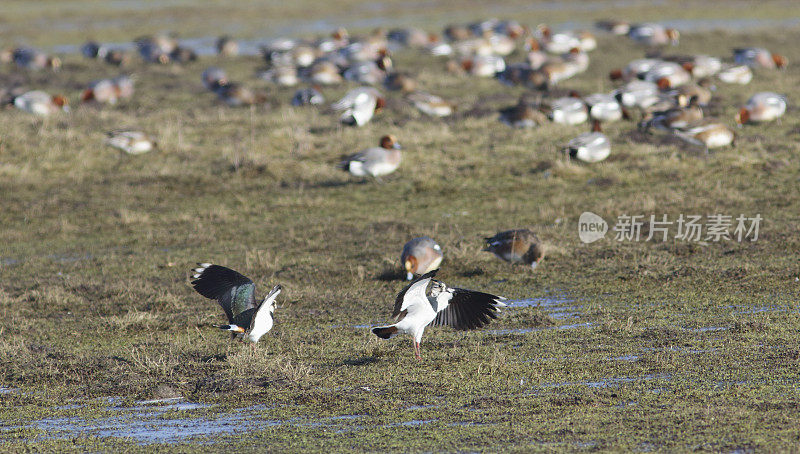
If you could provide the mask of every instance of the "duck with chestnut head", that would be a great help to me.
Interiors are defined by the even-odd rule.
[[[338,165],[339,168],[346,171],[355,176],[362,177],[372,177],[379,181],[381,176],[387,175],[395,171],[399,167],[401,160],[401,147],[394,136],[390,135],[386,135],[381,138],[379,147],[373,147],[365,149],[359,152],[345,157]]]

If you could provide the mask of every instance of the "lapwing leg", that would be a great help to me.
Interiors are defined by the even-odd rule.
[[[415,341],[417,340],[414,340],[415,351],[415,355],[418,360],[421,360],[420,348],[420,344]]]

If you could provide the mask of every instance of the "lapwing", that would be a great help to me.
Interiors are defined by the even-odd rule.
[[[192,285],[197,292],[207,298],[216,300],[225,312],[229,323],[225,325],[214,325],[215,327],[232,332],[230,337],[248,341],[254,344],[273,327],[273,313],[275,309],[275,300],[283,288],[279,285],[275,285],[261,303],[257,303],[255,296],[255,285],[252,280],[233,270],[225,267],[208,263],[198,263],[199,267],[194,269]]]
[[[392,316],[394,324],[372,328],[373,333],[383,339],[388,339],[400,333],[411,334],[416,358],[421,360],[420,343],[426,326],[437,326],[448,325],[457,330],[468,330],[480,328],[497,318],[501,308],[507,305],[503,302],[505,298],[487,293],[457,288],[450,288],[440,281],[433,280],[436,269],[414,280],[399,293],[396,299]],[[432,282],[429,295],[427,291],[428,285]]]

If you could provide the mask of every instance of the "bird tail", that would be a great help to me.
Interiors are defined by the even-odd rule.
[[[224,330],[230,331],[233,333],[244,333],[244,329],[236,325],[211,325],[214,327]]]
[[[391,326],[378,327],[372,328],[372,332],[379,337],[383,339],[388,339],[392,337],[397,334],[399,330],[396,326],[391,325]]]

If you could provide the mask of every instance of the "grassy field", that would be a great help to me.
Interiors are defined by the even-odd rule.
[[[0,111],[0,440],[9,451],[153,451],[135,432],[175,427],[163,438],[144,439],[167,451],[204,451],[236,444],[237,450],[313,451],[658,451],[771,452],[800,450],[800,306],[800,154],[797,100],[800,96],[800,29],[760,29],[727,32],[685,31],[678,52],[729,56],[732,47],[757,44],[787,55],[791,65],[784,71],[759,71],[748,87],[719,85],[709,113],[732,122],[738,106],[758,90],[785,92],[792,105],[781,123],[740,128],[736,147],[704,154],[622,122],[606,126],[615,147],[609,160],[591,166],[568,161],[558,151],[585,127],[552,125],[517,131],[498,122],[497,110],[513,104],[524,91],[487,80],[445,74],[443,60],[409,51],[395,55],[395,67],[414,72],[423,88],[459,103],[459,113],[448,120],[430,120],[391,92],[388,108],[362,129],[342,127],[325,109],[289,107],[293,89],[279,89],[253,77],[260,58],[206,59],[183,66],[132,65],[138,91],[133,100],[111,107],[73,106],[72,113],[41,119],[13,109]],[[449,285],[484,290],[522,301],[484,331],[464,333],[430,328],[422,343],[423,362],[415,361],[408,338],[380,341],[367,328],[387,320],[397,292],[404,286],[398,257],[405,241],[420,234],[434,237],[446,254],[439,277]],[[616,242],[611,231],[604,240],[585,245],[578,239],[578,217],[588,210],[613,223],[619,215],[760,214],[763,218],[757,242]],[[191,290],[188,272],[197,260],[229,265],[254,279],[261,292],[281,283],[275,328],[252,350],[209,326],[225,319],[220,309]],[[123,26],[93,29],[74,18],[109,20],[116,11],[87,2],[55,2],[40,16],[22,1],[10,1],[0,39],[45,45],[78,44],[91,33],[98,39],[123,41],[152,29],[132,30],[145,15],[131,11]],[[277,6],[244,1],[230,17],[246,17],[236,29],[211,28],[221,3],[204,9],[172,1],[152,27],[177,29],[186,37],[216,35],[220,30],[260,37],[252,11],[273,11]],[[74,105],[89,80],[120,74],[118,69],[65,54],[62,72],[23,73],[0,65],[0,86],[15,82],[68,95]],[[373,145],[388,132],[404,145],[403,164],[383,184],[355,179],[334,168],[339,156]],[[547,257],[536,270],[504,263],[481,250],[483,236],[528,226],[547,244]],[[602,36],[588,72],[561,85],[587,93],[612,89],[607,72],[644,53],[626,40]],[[211,64],[224,67],[234,79],[267,92],[269,103],[252,109],[224,108],[200,85],[200,72]],[[161,150],[145,156],[124,156],[102,144],[106,130],[138,127],[157,136]],[[512,1],[496,6],[507,17],[520,8],[522,20],[590,20],[609,12],[603,9],[540,10]],[[698,18],[702,12],[675,1],[656,8],[632,4],[615,12],[634,18]],[[407,10],[391,1],[375,12],[352,0],[335,13],[337,18],[368,19]],[[798,5],[766,1],[752,17],[779,20],[798,13]],[[436,2],[424,23],[434,30],[451,21],[454,5]],[[312,14],[290,5],[286,18],[309,21],[334,13],[322,8]],[[77,24],[36,33],[34,18]],[[728,18],[753,2],[727,2],[716,18]],[[198,405],[147,405],[141,401],[175,397]],[[330,102],[352,86],[323,90]]]

